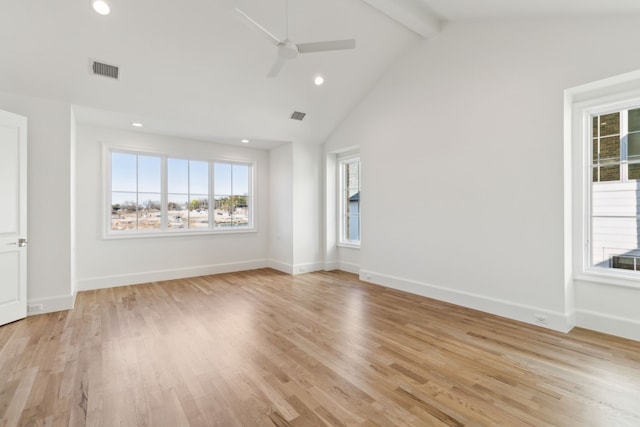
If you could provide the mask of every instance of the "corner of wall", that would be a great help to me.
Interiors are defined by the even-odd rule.
[[[30,299],[27,304],[28,310],[28,316],[32,316],[42,314],[63,311],[70,310],[74,308],[76,296],[75,292],[70,294],[61,296],[35,299]]]

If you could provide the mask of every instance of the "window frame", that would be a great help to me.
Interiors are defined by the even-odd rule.
[[[361,194],[362,182],[361,178],[362,174],[362,164],[359,152],[353,152],[336,156],[338,177],[337,178],[338,183],[337,187],[338,207],[337,230],[338,234],[337,239],[337,246],[342,247],[354,248],[358,249],[361,247],[362,231],[362,222],[361,218],[362,206],[359,202],[358,222],[359,228],[359,236],[360,240],[356,241],[350,240],[346,238],[346,219],[348,215],[346,199],[344,195],[346,191],[346,181],[345,164],[356,161],[359,163],[358,174],[359,191]]]
[[[177,154],[135,147],[102,143],[102,219],[101,224],[103,240],[118,239],[205,235],[251,233],[257,232],[257,187],[256,182],[258,171],[258,165],[256,160],[242,159],[232,159],[224,157],[211,157]],[[161,229],[139,230],[128,230],[116,231],[112,230],[112,156],[114,152],[126,154],[161,157],[161,189],[160,193],[161,215]],[[203,162],[208,162],[208,204],[210,214],[207,228],[168,228],[168,159],[172,159]],[[214,163],[222,163],[247,166],[249,170],[247,203],[248,209],[248,225],[225,228],[215,226]]]
[[[640,106],[640,71],[565,90],[565,145],[564,149],[565,165],[565,258],[570,267],[573,279],[621,287],[640,288],[640,272],[604,267],[592,266],[592,180],[593,154],[592,116],[629,109]],[[622,173],[626,179],[626,161],[622,161],[623,154],[621,150],[621,180],[608,182],[603,184],[619,185],[624,183]]]

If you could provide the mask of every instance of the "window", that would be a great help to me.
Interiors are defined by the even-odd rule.
[[[250,163],[177,158],[157,154],[139,153],[124,150],[108,149],[106,153],[108,160],[107,195],[110,214],[106,226],[108,236],[167,233],[253,230],[252,188],[254,166]]]
[[[340,177],[339,181],[340,185],[339,194],[340,201],[339,205],[340,209],[340,233],[339,242],[343,244],[352,245],[359,245],[360,241],[361,228],[360,223],[361,214],[360,203],[361,192],[360,185],[360,161],[359,157],[342,158],[339,162]]]
[[[638,184],[640,177],[640,109],[635,106],[614,111],[599,112],[591,114],[591,231],[591,266],[596,267],[629,270],[640,270],[640,263],[635,260],[640,257],[640,217],[638,210],[640,195]]]
[[[111,160],[111,230],[116,231],[143,230],[156,230],[161,228],[161,157],[113,152]]]
[[[640,129],[640,70],[564,90],[564,243],[566,278],[616,286],[640,288],[640,274],[636,269],[640,262],[638,249],[640,245],[640,170],[640,149],[638,140]]]
[[[209,190],[209,166],[208,162],[169,158],[167,162],[167,203],[168,225],[169,229],[187,228],[192,229],[209,227]]]
[[[627,181],[640,179],[640,108],[635,108],[592,116],[592,141],[593,182]]]
[[[235,164],[215,162],[214,187],[215,211],[215,225],[218,227],[245,227],[249,225],[249,182],[250,172],[249,165],[243,164]]]

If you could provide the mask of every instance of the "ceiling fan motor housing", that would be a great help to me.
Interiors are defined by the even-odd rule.
[[[283,43],[279,45],[278,55],[285,59],[292,59],[296,58],[299,54],[298,47],[292,42],[287,40]]]

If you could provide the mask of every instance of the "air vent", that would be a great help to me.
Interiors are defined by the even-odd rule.
[[[291,116],[290,118],[294,120],[302,121],[306,115],[306,113],[295,111],[291,114]]]
[[[116,66],[97,61],[90,60],[91,66],[91,71],[94,75],[98,75],[118,80],[119,76],[119,68]]]

